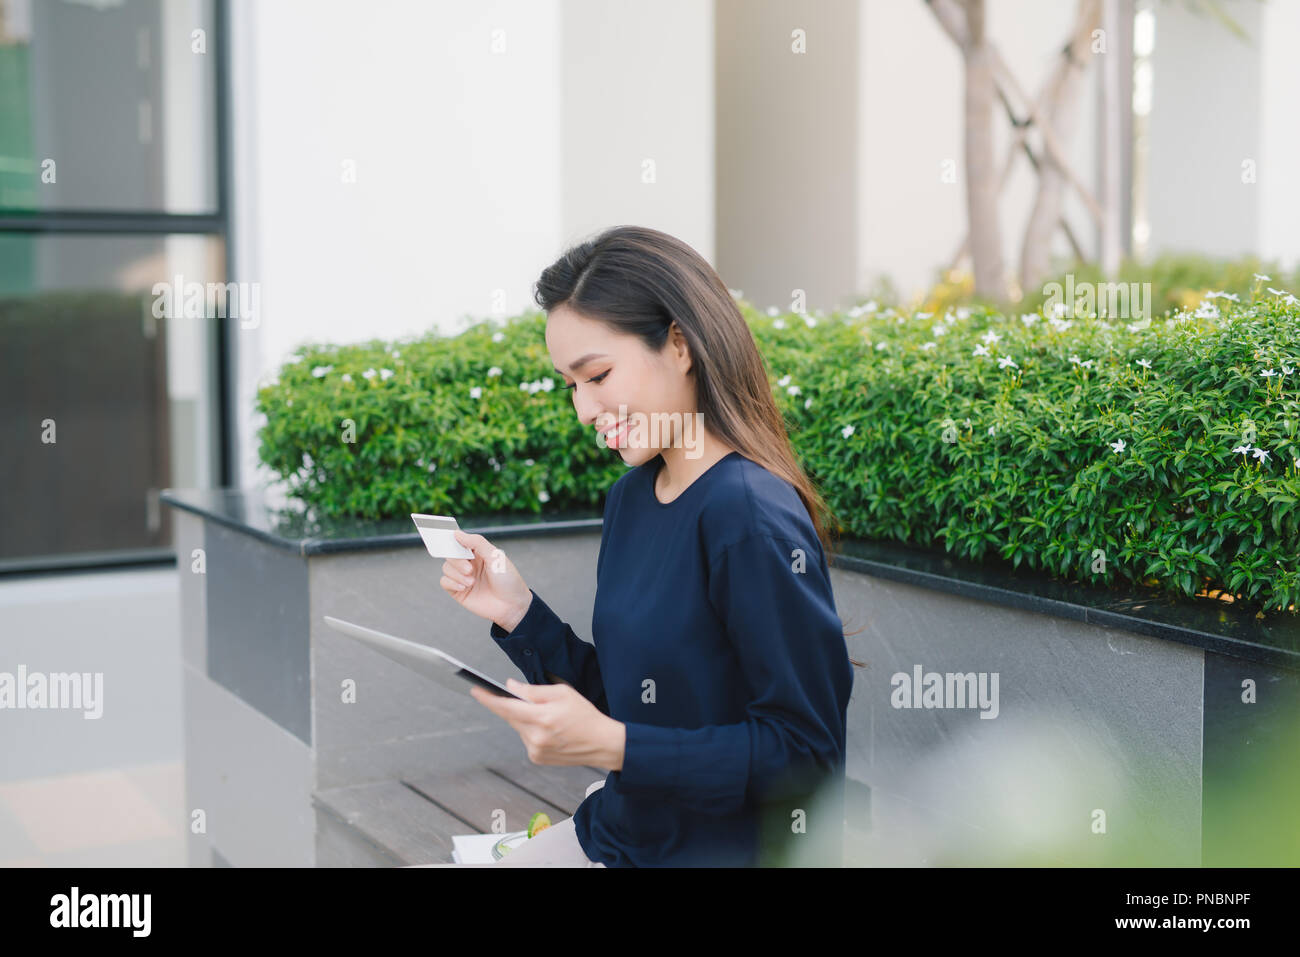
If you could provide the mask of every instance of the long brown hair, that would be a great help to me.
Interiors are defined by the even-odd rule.
[[[834,551],[833,544],[842,526],[796,458],[780,412],[773,398],[766,368],[752,333],[729,290],[708,262],[685,242],[652,228],[625,225],[614,227],[575,245],[543,271],[534,291],[537,303],[547,314],[560,305],[621,332],[639,337],[650,351],[662,352],[675,321],[689,345],[698,407],[713,433],[741,454],[789,482],[799,495],[811,519],[829,565]],[[865,663],[849,658],[854,665],[863,667]]]

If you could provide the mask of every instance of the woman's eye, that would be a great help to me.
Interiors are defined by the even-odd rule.
[[[589,382],[598,383],[610,374],[608,371],[588,380]],[[576,388],[576,382],[572,385],[562,387],[566,390],[571,390]]]

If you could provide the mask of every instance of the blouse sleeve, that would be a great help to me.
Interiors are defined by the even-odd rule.
[[[704,814],[731,815],[745,804],[777,801],[812,794],[845,759],[845,716],[853,678],[841,626],[819,548],[770,534],[754,533],[726,548],[712,564],[708,586],[709,600],[724,623],[746,683],[747,719],[738,723],[686,729],[627,722],[623,766],[619,773],[621,790],[675,802]]]
[[[560,619],[535,591],[530,590],[532,597],[525,615],[512,632],[507,632],[493,621],[490,628],[491,636],[521,671],[530,684],[550,684],[553,676],[570,684],[607,716],[609,709],[594,645],[580,639],[569,625]]]

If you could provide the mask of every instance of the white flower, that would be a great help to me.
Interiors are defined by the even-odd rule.
[[[1123,451],[1127,446],[1122,438],[1114,443],[1108,443],[1117,454]]]
[[[1296,370],[1292,367],[1289,367],[1282,363],[1281,367],[1283,375],[1288,375],[1292,374]]]
[[[493,334],[491,338],[493,342],[497,342],[498,343],[503,341],[505,337],[502,332],[498,331]]]
[[[783,319],[777,318],[773,323],[773,327],[777,329],[784,329],[786,325]]]
[[[1285,296],[1289,295],[1287,291],[1280,289],[1276,289],[1269,287],[1266,291],[1276,296]]]
[[[778,380],[777,384],[782,387],[783,387],[789,384],[791,380],[791,375],[787,374]]]
[[[363,372],[363,378],[370,379],[377,375],[376,369],[370,368]]]
[[[1000,341],[1001,336],[995,330],[988,330],[981,338],[983,342],[995,344]]]
[[[918,312],[914,314],[914,318],[920,320],[931,318],[933,314],[924,312]]]
[[[1297,470],[1300,470],[1300,458],[1296,458],[1298,459],[1294,459],[1294,464]]]
[[[804,317],[804,321],[807,327],[811,328],[815,326],[817,322],[817,320],[811,316],[805,315]]]
[[[986,356],[990,354],[988,347],[982,344],[977,344],[974,348],[972,355],[977,356]]]
[[[1228,293],[1225,291],[1207,291],[1204,297],[1206,299],[1223,298],[1234,302],[1238,302],[1239,298],[1237,295]]]
[[[1253,274],[1255,281],[1269,281],[1272,279],[1269,276],[1260,274]]]
[[[1003,356],[998,359],[999,368],[1006,368],[1008,367],[1019,368],[1013,359],[1009,356]]]
[[[350,374],[345,373],[341,378],[343,382],[353,382],[352,378]]]
[[[1073,325],[1073,320],[1065,320],[1057,318],[1053,318],[1049,320],[1053,326],[1058,332],[1063,331],[1069,328]]]
[[[327,374],[333,369],[333,365],[323,365],[314,367],[311,374],[315,377],[322,377]]]
[[[878,305],[875,300],[871,300],[861,306],[863,312],[870,313],[877,311]]]
[[[384,368],[380,370],[381,381],[383,381],[395,374],[393,370]]]
[[[1026,326],[1030,326],[1038,320],[1038,315],[1030,313],[1031,314],[1022,314],[1020,317],[1020,321]]]
[[[552,378],[546,377],[541,380],[540,385],[543,391],[549,392],[553,390],[554,386],[554,382]]]
[[[1267,378],[1277,375],[1279,374],[1271,369],[1260,371],[1260,375]]]
[[[1257,447],[1253,452],[1254,457],[1262,461],[1266,460],[1270,453],[1267,451]]]
[[[938,336],[946,334],[948,330],[947,326],[940,325],[936,325],[932,331],[932,335]]]
[[[1140,360],[1135,360],[1137,364],[1147,369],[1150,369],[1152,365],[1150,361],[1145,359],[1138,359]]]
[[[805,400],[804,406],[805,409],[810,409],[812,402],[812,398],[810,397]]]
[[[536,391],[530,388],[530,383],[524,382],[520,382],[520,390],[532,391]]]
[[[1065,304],[1061,302],[1058,302],[1053,304],[1053,313],[1054,317],[1059,318],[1063,317],[1067,310]]]
[[[794,396],[800,394],[801,390],[797,385],[791,385],[786,390],[789,395]]]
[[[499,376],[503,374],[500,367],[492,366],[487,372],[487,376],[490,377]]]
[[[301,354],[296,354],[288,357],[285,364],[292,364],[296,363],[300,361],[304,358]]]
[[[399,350],[393,350],[390,355],[394,358],[399,358],[401,354]]]
[[[550,497],[548,493],[544,489],[538,493],[538,497],[540,501],[544,503],[549,501]]]
[[[470,394],[471,398],[475,399],[479,399],[481,397],[482,391],[481,387],[472,387],[470,390]]]
[[[531,466],[535,464],[534,459],[530,458],[524,459],[524,465]]]
[[[959,307],[956,311],[957,318],[963,320],[969,318],[970,314],[970,309],[963,307]]]
[[[841,431],[842,437],[847,440],[855,431],[855,427],[851,424],[845,426]]]
[[[1248,454],[1252,450],[1252,446],[1248,443],[1232,449],[1233,453],[1243,453]]]
[[[1300,300],[1292,294],[1288,294],[1283,300],[1285,304],[1294,306],[1295,305],[1300,304]]]
[[[779,310],[774,306],[770,306],[766,311],[767,315],[773,317],[779,315]]]
[[[924,343],[919,347],[923,350],[933,349],[933,348],[937,347],[937,342],[932,340]]]
[[[875,347],[876,350],[885,350],[888,348],[888,344],[885,340],[876,344]]]
[[[432,472],[436,471],[437,467],[436,463],[430,463],[427,468],[427,472]]]

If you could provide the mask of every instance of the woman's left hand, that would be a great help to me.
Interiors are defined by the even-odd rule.
[[[478,702],[508,722],[520,736],[533,763],[541,765],[585,765],[621,771],[625,739],[625,726],[602,712],[571,685],[561,683],[541,685],[529,684],[510,678],[506,683],[509,691],[527,700],[513,700],[473,687],[469,692]]]

